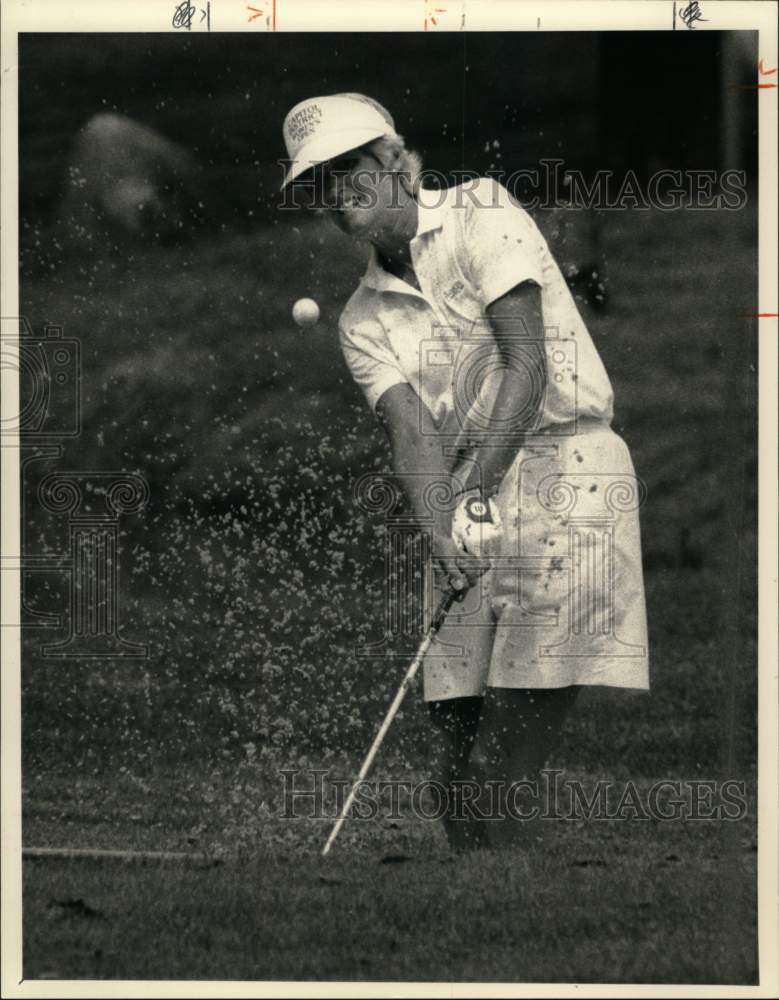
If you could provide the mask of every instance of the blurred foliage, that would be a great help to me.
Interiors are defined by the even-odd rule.
[[[214,872],[98,865],[25,866],[25,975],[103,977],[242,975],[246,978],[428,976],[558,980],[561,953],[571,958],[566,975],[581,982],[610,968],[623,981],[754,982],[754,766],[756,735],[756,328],[742,317],[757,305],[755,201],[740,212],[627,212],[606,215],[599,249],[608,263],[610,299],[605,313],[578,301],[615,388],[615,430],[626,439],[649,496],[642,513],[653,691],[644,697],[602,687],[584,691],[549,764],[576,776],[624,780],[743,778],[751,791],[747,823],[553,823],[544,848],[508,867],[498,854],[451,864],[431,823],[346,824],[328,877],[304,860],[322,844],[324,824],[278,820],[279,767],[323,767],[344,778],[354,773],[407,666],[408,646],[391,640],[395,658],[357,655],[382,636],[384,616],[384,523],[355,504],[353,483],[365,471],[387,469],[388,446],[347,372],[337,344],[336,318],[364,268],[365,254],[320,219],[276,212],[281,121],[289,106],[314,92],[366,90],[394,110],[400,128],[433,168],[514,169],[554,155],[577,167],[713,167],[718,161],[717,32],[589,37],[523,36],[134,36],[28,36],[20,39],[21,309],[37,335],[50,323],[81,343],[83,432],[59,456],[29,463],[24,496],[26,555],[67,553],[67,520],[38,508],[37,483],[51,470],[135,471],[149,481],[152,499],[143,515],[122,519],[119,618],[124,638],[150,646],[147,660],[71,660],[41,656],[41,646],[63,640],[64,630],[25,628],[22,667],[25,843],[235,853],[239,861]],[[126,245],[111,238],[78,248],[54,218],[73,134],[94,112],[105,109],[126,113],[196,151],[205,170],[212,226],[177,245]],[[424,778],[430,728],[418,690],[410,693],[376,763],[380,777]],[[39,613],[68,608],[67,578],[53,571],[26,578],[26,602]],[[294,327],[290,306],[302,295],[318,300],[323,319],[307,332]],[[380,867],[374,857],[399,847],[423,863]],[[66,900],[85,900],[108,919],[75,920]],[[523,935],[504,916],[519,899],[528,917]]]
[[[210,199],[206,208],[213,222],[248,228],[273,217],[281,178],[282,122],[291,105],[316,94],[362,90],[385,104],[394,115],[397,127],[431,170],[514,170],[535,166],[542,157],[558,157],[582,171],[708,167],[720,166],[720,32],[577,32],[575,48],[566,33],[272,34],[40,34],[21,36],[19,57],[20,91],[21,212],[33,226],[52,217],[62,189],[74,133],[97,111],[118,111],[152,127],[193,151],[203,166]],[[741,98],[744,121],[755,121],[756,98],[752,93]],[[435,66],[435,72],[419,73],[422,66]]]
[[[381,638],[384,613],[383,520],[358,509],[352,485],[364,471],[387,469],[388,448],[343,364],[336,337],[337,312],[365,264],[360,252],[323,220],[290,217],[289,223],[194,243],[187,248],[152,247],[92,260],[69,257],[45,272],[33,261],[22,282],[24,312],[38,331],[45,322],[58,322],[81,340],[84,362],[83,432],[56,462],[33,463],[25,500],[29,549],[38,554],[61,551],[67,538],[65,520],[37,510],[35,492],[39,477],[52,468],[126,469],[149,479],[152,500],[144,516],[123,519],[120,619],[126,638],[151,645],[149,661],[71,662],[41,658],[36,650],[54,634],[28,629],[24,672],[25,742],[30,762],[64,758],[87,770],[118,760],[143,768],[161,757],[251,759],[260,753],[329,755],[366,747],[406,665],[407,645],[392,659],[358,657],[356,649]],[[653,695],[635,700],[613,691],[594,692],[572,721],[570,757],[587,766],[628,765],[644,773],[712,766],[723,754],[730,690],[738,705],[737,757],[749,760],[754,746],[755,350],[749,324],[734,314],[747,308],[754,283],[752,213],[623,214],[606,231],[614,295],[605,316],[579,302],[615,385],[617,431],[626,438],[649,495],[642,516],[652,647]],[[409,698],[387,751],[415,756],[426,747],[427,729],[418,696]],[[324,316],[317,327],[301,332],[290,319],[291,304],[304,293],[318,298]],[[68,600],[61,579],[27,595],[38,610],[62,609]],[[735,510],[739,565],[732,565],[728,532]]]
[[[150,644],[149,661],[69,662],[39,656],[40,645],[62,637],[51,630],[25,630],[24,739],[28,762],[92,770],[120,761],[141,768],[160,758],[252,760],[260,753],[352,752],[365,747],[396,687],[406,659],[361,659],[355,649],[380,638],[384,614],[382,522],[358,509],[351,492],[360,473],[387,468],[388,448],[346,369],[335,339],[337,316],[364,268],[365,254],[320,219],[275,211],[281,124],[287,108],[313,91],[366,90],[386,103],[431,168],[521,167],[542,155],[560,155],[576,166],[599,165],[605,149],[618,160],[630,147],[602,135],[648,131],[631,153],[673,167],[711,150],[718,97],[703,69],[716,65],[718,35],[700,32],[700,38],[664,39],[671,88],[697,77],[698,113],[681,138],[679,107],[668,105],[659,124],[647,80],[615,88],[622,66],[647,67],[661,49],[651,33],[605,39],[578,35],[575,58],[561,36],[337,36],[99,36],[35,35],[21,39],[21,304],[36,333],[51,322],[82,347],[83,430],[57,460],[31,463],[25,499],[26,554],[61,553],[68,542],[65,521],[37,509],[36,484],[51,469],[133,470],[149,480],[152,500],[144,516],[123,519],[120,618],[126,639]],[[741,212],[614,212],[603,221],[602,247],[610,270],[609,312],[594,314],[579,301],[615,388],[617,431],[625,437],[649,493],[642,520],[648,586],[654,689],[648,700],[597,690],[571,723],[572,754],[582,763],[664,770],[710,766],[730,737],[729,705],[736,704],[738,757],[748,760],[754,746],[755,436],[756,345],[754,328],[740,317],[756,305],[756,211],[753,201]],[[51,218],[74,130],[101,108],[129,114],[195,150],[207,170],[217,228],[176,245],[120,245],[114,239],[76,248]],[[413,755],[424,750],[427,731],[419,698],[410,698],[394,731],[395,749]],[[27,602],[38,611],[63,610],[68,598],[61,574],[29,579]],[[291,322],[291,305],[299,296],[314,296],[323,310],[320,325],[303,333]],[[635,101],[629,130],[603,100],[604,89]],[[417,72],[433,60],[436,73]]]

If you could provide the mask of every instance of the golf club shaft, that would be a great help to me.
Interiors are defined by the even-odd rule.
[[[358,787],[367,775],[384,738],[424,658],[433,639],[443,623],[447,613],[457,596],[457,591],[450,590],[442,597],[413,661],[409,667],[359,772],[358,776],[353,784],[347,799],[322,851],[322,856],[326,856],[335,840],[354,800]]]

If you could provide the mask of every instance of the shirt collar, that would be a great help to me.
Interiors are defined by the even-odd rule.
[[[417,237],[441,227],[443,222],[442,213],[445,196],[445,192],[437,189],[428,189],[420,188],[417,195],[418,217]]]
[[[443,223],[442,212],[444,199],[441,190],[424,189],[420,188],[417,197],[418,218],[417,233],[412,242],[425,234],[441,227]],[[362,280],[363,284],[377,291],[394,291],[419,295],[420,293],[407,284],[388,272],[381,266],[376,249],[372,247],[367,268]]]

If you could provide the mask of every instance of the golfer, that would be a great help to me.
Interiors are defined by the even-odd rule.
[[[432,527],[432,559],[437,589],[455,588],[463,599],[453,606],[424,663],[424,694],[437,735],[433,777],[448,789],[447,834],[453,848],[524,844],[528,817],[545,810],[540,776],[581,687],[599,685],[637,690],[648,689],[647,640],[638,515],[641,493],[626,444],[610,429],[614,400],[608,376],[565,282],[534,222],[497,181],[485,178],[437,191],[422,187],[420,158],[406,147],[387,109],[364,95],[347,93],[304,100],[289,111],[283,126],[289,165],[284,185],[308,183],[324,194],[327,214],[342,232],[372,248],[367,271],[340,316],[340,341],[348,367],[388,437],[395,474],[414,513]],[[491,530],[488,542],[477,543],[485,513]]]

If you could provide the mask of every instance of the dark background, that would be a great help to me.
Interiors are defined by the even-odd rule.
[[[81,434],[24,467],[24,556],[68,559],[68,518],[40,509],[37,486],[51,470],[133,471],[150,483],[149,507],[120,521],[120,634],[150,648],[146,660],[68,659],[42,650],[68,636],[68,572],[26,570],[23,662],[24,844],[245,852],[255,869],[217,869],[211,882],[199,871],[25,866],[25,975],[212,978],[454,978],[711,983],[755,982],[756,441],[757,299],[756,109],[756,35],[733,42],[709,30],[658,33],[283,35],[38,35],[19,38],[21,308],[36,337],[51,323],[81,344]],[[333,880],[319,871],[322,824],[273,823],[279,768],[322,766],[353,775],[407,666],[410,641],[390,640],[394,658],[360,658],[356,648],[381,637],[384,618],[384,522],[356,505],[352,489],[360,474],[388,469],[388,448],[344,366],[337,343],[337,317],[364,268],[365,254],[321,219],[278,211],[283,115],[300,99],[344,90],[364,92],[385,103],[429,169],[518,170],[555,156],[584,173],[745,169],[748,199],[740,211],[644,210],[571,214],[572,242],[559,236],[560,216],[535,214],[554,250],[585,266],[595,254],[608,265],[606,309],[575,287],[576,299],[615,388],[615,430],[625,439],[648,492],[641,516],[650,640],[651,694],[637,698],[607,687],[584,691],[551,763],[585,780],[743,779],[749,813],[741,824],[553,824],[557,846],[507,867],[501,857],[456,865],[376,866],[371,851],[436,851],[431,824],[345,828]],[[59,207],[77,129],[106,109],[128,115],[191,150],[202,166],[205,218],[178,242],[77,239]],[[377,765],[384,776],[426,775],[430,723],[416,691],[394,724]],[[300,332],[289,315],[295,299],[314,296],[323,310],[318,327]],[[61,627],[40,627],[43,613],[63,615]],[[84,903],[109,915],[87,919]]]
[[[753,78],[754,34],[740,33],[740,49],[716,32],[612,34],[167,35],[34,35],[20,38],[21,297],[32,331],[54,322],[82,345],[82,431],[55,462],[35,462],[24,488],[27,554],[61,551],[66,525],[38,509],[37,479],[54,468],[133,470],[149,481],[152,501],[144,518],[126,518],[122,608],[157,650],[154,677],[162,686],[197,681],[177,646],[198,650],[227,692],[253,685],[258,663],[279,658],[297,664],[299,635],[312,630],[306,660],[331,664],[339,690],[363,666],[340,656],[376,630],[383,585],[382,525],[355,505],[351,486],[364,471],[386,468],[388,453],[335,345],[336,320],[364,265],[364,252],[309,213],[279,211],[281,127],[286,110],[306,96],[348,89],[366,92],[389,105],[400,128],[431,169],[516,170],[553,155],[585,173],[632,170],[643,179],[656,169],[745,169],[750,196],[741,211],[603,212],[596,248],[610,270],[608,309],[596,311],[585,294],[575,293],[616,389],[615,429],[628,441],[650,497],[642,514],[645,569],[671,590],[674,613],[690,614],[685,572],[716,602],[725,631],[753,609],[740,590],[754,588],[755,466],[755,340],[746,312],[756,311],[756,92],[742,87]],[[193,151],[203,166],[207,224],[178,244],[110,240],[76,243],[57,210],[74,136],[86,119],[103,109],[128,114]],[[263,740],[350,741],[337,717],[321,728],[302,724],[321,704],[291,714],[282,688],[272,688],[276,726],[246,719],[246,731]],[[67,579],[25,577],[30,608],[66,602]],[[290,321],[291,304],[302,294],[318,298],[324,318],[315,330],[301,334]],[[223,720],[209,693],[199,710],[204,724],[219,731]],[[52,689],[29,682],[29,704],[43,709]],[[31,725],[25,730],[36,750],[48,748],[49,732]],[[666,598],[651,623],[658,638],[666,635]],[[586,212],[573,213],[584,247],[591,238]],[[328,674],[316,668],[309,681],[326,693]],[[236,644],[235,607],[240,605],[247,625]],[[29,629],[31,649],[51,635]],[[359,741],[365,723],[356,712],[352,732]],[[200,696],[177,706],[184,720]],[[75,681],[70,692],[77,703],[87,696]],[[100,671],[74,662],[64,672]],[[739,560],[737,576],[717,574]],[[117,749],[98,739],[101,754]]]
[[[274,218],[283,149],[281,126],[286,113],[297,101],[318,94],[365,90],[390,109],[410,146],[420,152],[427,168],[446,172],[459,167],[481,173],[493,166],[514,170],[534,166],[541,157],[563,157],[567,166],[585,171],[634,169],[641,178],[660,168],[755,168],[757,92],[741,94],[738,127],[744,138],[740,163],[722,163],[723,77],[729,70],[723,55],[723,32],[512,33],[315,35],[258,34],[79,36],[41,34],[20,38],[21,205],[24,218],[50,217],[59,196],[74,132],[99,110],[115,110],[144,122],[195,151],[204,166],[213,197],[212,212],[238,226]],[[751,82],[755,61],[744,60],[735,79]],[[486,143],[498,138],[500,158]]]
[[[754,333],[743,314],[756,310],[756,92],[742,87],[753,78],[754,34],[740,33],[740,49],[718,32],[614,34],[162,35],[34,35],[20,38],[21,292],[25,315],[36,335],[52,322],[82,345],[82,433],[64,444],[60,461],[33,463],[25,490],[25,530],[30,555],[61,550],[66,525],[38,509],[37,480],[51,469],[126,469],[144,476],[152,491],[147,514],[124,522],[123,614],[134,616],[176,686],[184,669],[179,644],[199,650],[228,692],[253,685],[259,661],[297,662],[296,642],[310,628],[309,661],[331,663],[339,688],[353,684],[340,656],[376,631],[383,586],[382,525],[354,504],[352,485],[364,471],[387,468],[388,452],[336,348],[335,322],[364,265],[364,252],[308,212],[279,210],[281,127],[286,110],[306,96],[348,89],[366,92],[389,105],[399,127],[430,169],[517,170],[556,156],[591,178],[597,170],[633,171],[644,180],[657,169],[745,169],[750,196],[741,211],[603,212],[596,242],[610,274],[608,309],[596,311],[585,293],[575,293],[616,390],[615,429],[627,440],[650,497],[642,514],[645,567],[674,592],[674,611],[687,614],[686,572],[716,601],[725,622],[752,613],[739,588],[754,586],[755,464]],[[57,211],[74,136],[89,116],[105,109],[128,115],[190,149],[202,164],[206,222],[175,245],[119,238],[78,243]],[[276,725],[245,723],[261,740],[350,741],[337,717],[320,729],[300,724],[322,705],[289,712],[283,689],[272,688]],[[43,610],[66,600],[67,580],[27,576],[27,603]],[[290,321],[291,304],[302,294],[318,298],[324,318],[314,331],[301,334]],[[571,212],[583,259],[593,248],[589,212]],[[219,731],[222,717],[209,694],[200,709],[204,724]],[[51,689],[30,684],[29,704],[45,703]],[[236,645],[236,603],[248,622]],[[552,239],[556,224],[540,211],[536,219]],[[666,607],[651,621],[658,637],[665,631]],[[738,577],[716,575],[738,557]],[[325,693],[328,684],[318,668],[310,681]],[[29,629],[31,648],[51,635]],[[357,712],[351,720],[358,741],[365,724]],[[551,239],[554,252],[575,252]],[[41,751],[49,737],[29,743]]]

